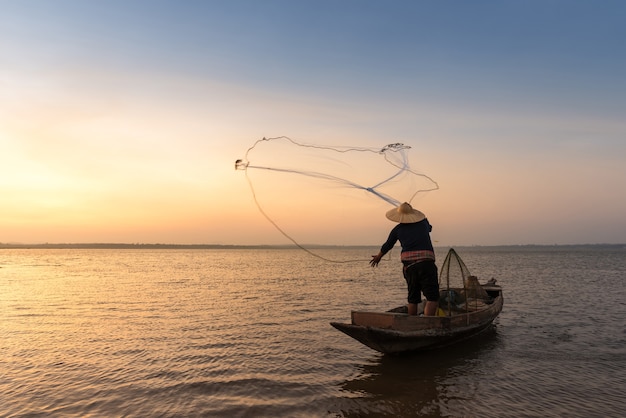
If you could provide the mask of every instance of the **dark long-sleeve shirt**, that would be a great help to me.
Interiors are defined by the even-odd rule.
[[[391,231],[387,240],[381,247],[381,252],[385,254],[392,249],[396,242],[399,241],[402,247],[402,252],[413,251],[425,251],[425,250],[434,252],[433,246],[430,238],[430,234],[432,227],[426,218],[421,221],[416,223],[401,223],[395,226]]]

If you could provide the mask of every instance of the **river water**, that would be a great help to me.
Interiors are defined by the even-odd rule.
[[[377,353],[330,327],[330,321],[349,322],[351,309],[385,310],[405,303],[406,292],[397,250],[375,270],[366,264],[376,248],[319,249],[316,253],[328,258],[361,262],[332,263],[294,249],[0,249],[0,417],[326,417],[448,417],[467,416],[490,417],[623,417],[626,412],[626,289],[626,248],[617,246],[547,247],[477,247],[456,249],[472,273],[482,282],[495,277],[504,290],[505,306],[494,327],[481,337],[440,351],[394,357]],[[438,265],[443,261],[447,249],[437,249]]]

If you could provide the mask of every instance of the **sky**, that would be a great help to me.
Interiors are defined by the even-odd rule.
[[[302,145],[379,149],[394,142],[407,145],[411,170],[432,177],[439,189],[418,195],[411,203],[429,217],[435,246],[626,243],[626,29],[626,3],[619,1],[538,0],[524,1],[392,1],[346,0],[188,1],[0,0],[0,243],[147,243],[243,245],[276,244],[380,245],[393,225],[383,214],[393,207],[370,193],[311,178],[261,170],[235,170],[234,163],[261,139],[285,136]],[[343,161],[340,155],[315,159],[314,169],[322,174],[343,166],[345,175],[362,186],[386,175],[385,161]],[[283,145],[270,153],[276,166],[301,169],[313,149]],[[397,201],[411,200],[410,193],[398,194]],[[249,157],[250,166],[262,162]]]

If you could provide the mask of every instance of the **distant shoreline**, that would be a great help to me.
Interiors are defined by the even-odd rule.
[[[0,243],[0,249],[227,249],[231,250],[242,249],[296,249],[300,247],[293,245],[235,245],[213,244],[147,244],[143,243],[139,244],[117,243],[54,243],[32,244],[10,243]],[[374,245],[317,245],[313,244],[311,245],[303,245],[302,247],[309,249],[334,248],[365,248],[378,247]]]
[[[252,249],[296,249],[300,247],[293,245],[234,245],[212,244],[153,244],[137,243],[133,244],[125,243],[49,243],[33,244],[11,243],[0,243],[0,249],[225,249],[229,250]],[[525,244],[513,245],[509,244],[505,245],[477,245],[435,246],[435,248],[460,248],[469,249],[474,248],[478,249],[482,248],[517,249],[531,249],[568,248],[597,248],[626,249],[626,243],[622,244]],[[378,248],[380,245],[326,245],[313,244],[301,246],[307,249],[325,249]]]
[[[298,248],[292,245],[232,245],[210,244],[151,244],[103,243],[87,243],[83,244],[75,243],[55,243],[33,244],[24,244],[0,243],[0,249],[93,249],[245,249]],[[327,246],[312,246],[313,249]]]

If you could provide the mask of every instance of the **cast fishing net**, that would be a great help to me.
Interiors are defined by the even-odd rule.
[[[479,310],[485,307],[485,305],[491,302],[491,298],[480,284],[476,276],[473,276],[463,261],[454,249],[450,249],[440,269],[439,283],[440,293],[439,307],[448,315],[455,313]]]
[[[245,171],[254,201],[260,212],[281,234],[295,245],[312,255],[332,262],[310,250],[317,244],[330,245],[362,245],[369,235],[368,225],[386,211],[406,201],[410,203],[425,193],[439,188],[437,183],[430,177],[411,168],[408,156],[411,147],[401,143],[392,143],[377,148],[332,146],[307,144],[283,136],[272,138],[263,138],[255,142],[246,152],[244,158],[236,160],[235,169]]]

